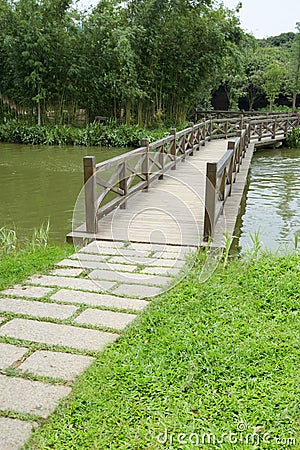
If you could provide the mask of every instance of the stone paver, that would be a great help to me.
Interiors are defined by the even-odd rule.
[[[20,297],[33,298],[41,298],[47,295],[53,291],[53,289],[43,287],[27,286],[13,286],[15,287],[11,288],[1,291],[1,295],[8,295]]]
[[[108,344],[114,342],[119,336],[117,334],[88,329],[67,325],[56,324],[47,322],[42,322],[24,319],[14,319],[0,327],[0,336],[8,336],[23,340],[55,345],[64,346],[77,349],[94,350],[94,351],[101,350]]]
[[[128,248],[124,246],[124,242],[122,241],[109,241],[101,240],[97,240],[92,242],[83,248],[85,249],[87,248],[87,249],[95,247],[99,247],[116,248]],[[79,249],[81,250],[80,251],[84,249]]]
[[[7,368],[24,356],[28,350],[26,347],[20,347],[13,345],[4,343],[0,343],[0,369],[3,369],[2,370]]]
[[[122,313],[104,310],[87,309],[78,316],[74,321],[80,324],[87,324],[112,328],[117,330],[121,330],[134,320],[137,316],[133,314]]]
[[[66,319],[72,316],[77,310],[76,306],[66,305],[59,305],[51,303],[42,302],[9,298],[0,298],[0,311],[5,312],[12,312],[12,313],[29,315],[42,318]]]
[[[52,275],[55,275],[69,277],[76,277],[82,274],[83,273],[83,269],[69,268],[65,269],[61,268],[59,268],[52,271],[51,272]]]
[[[93,279],[97,279],[112,280],[117,282],[139,284],[143,284],[164,285],[170,283],[170,278],[150,275],[138,273],[125,273],[113,271],[105,270],[93,270],[88,276]]]
[[[107,281],[100,281],[85,279],[81,279],[64,277],[60,277],[43,275],[44,276],[34,276],[29,279],[29,282],[43,286],[50,286],[67,287],[65,288],[84,290],[97,292],[111,289],[115,283]]]
[[[183,265],[184,265],[184,261],[180,260],[166,259],[158,258],[154,256],[148,258],[140,257],[131,258],[127,257],[115,256],[110,259],[109,262],[125,264],[138,264],[147,266],[170,267],[179,267]]]
[[[46,376],[54,378],[58,378],[70,381],[74,380],[74,378],[82,373],[94,360],[94,358],[87,356],[56,352],[41,350],[43,351],[36,351],[25,360],[17,369],[23,372],[29,372],[41,376]]]
[[[56,293],[52,295],[51,300],[59,301],[69,303],[79,303],[94,306],[110,308],[126,309],[136,311],[140,311],[150,304],[148,301],[121,297],[105,294],[99,294],[86,292],[74,291],[65,289],[61,289]]]
[[[135,251],[134,249],[126,248],[103,247],[99,247],[95,245],[92,245],[85,247],[78,252],[82,253],[86,253],[95,254],[100,256],[105,257],[105,255],[128,256],[133,256],[131,257],[139,256],[141,257],[150,255],[149,254],[149,252],[141,251]]]
[[[80,267],[86,269],[95,269],[114,270],[112,271],[118,270],[128,272],[132,272],[137,269],[136,265],[128,265],[117,264],[106,262],[94,261],[70,259],[66,259],[58,263],[59,266],[68,267]]]
[[[37,425],[37,423],[2,417],[0,419],[0,450],[19,450],[25,443],[29,438],[33,430]]]
[[[114,292],[115,293],[120,295],[131,296],[142,298],[152,297],[158,295],[163,291],[161,288],[149,286],[139,285],[135,285],[123,284],[115,289]]]
[[[94,261],[101,262],[105,262],[110,256],[111,255],[102,256],[97,254],[83,253],[75,253],[70,256],[69,255],[69,259],[81,260]]]
[[[141,271],[141,273],[148,274],[158,275],[171,276],[175,276],[180,272],[180,268],[159,267],[158,267],[147,267]]]
[[[22,413],[27,413],[46,418],[51,414],[59,403],[60,399],[68,395],[71,391],[70,387],[58,385],[53,385],[37,381],[26,380],[21,378],[8,377],[0,374],[0,410],[10,410]]]

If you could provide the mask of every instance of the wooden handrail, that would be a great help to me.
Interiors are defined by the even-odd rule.
[[[278,114],[250,117],[244,113],[238,117],[224,118],[219,119],[207,118],[196,124],[190,123],[186,129],[178,131],[174,128],[170,130],[169,135],[152,143],[144,139],[140,147],[100,163],[96,164],[94,156],[84,157],[84,164],[85,200],[86,216],[86,231],[95,234],[98,230],[98,220],[119,206],[125,210],[128,197],[141,190],[149,189],[154,180],[162,179],[168,169],[176,170],[177,162],[191,156],[209,141],[213,139],[228,138],[235,138],[228,142],[228,149],[218,162],[207,162],[206,209],[204,235],[206,239],[213,234],[215,223],[224,206],[225,201],[231,193],[232,184],[235,180],[250,140],[261,140],[266,137],[274,139],[279,135],[283,135],[290,129],[299,125],[299,116],[290,114]],[[97,198],[97,184],[103,190]],[[116,198],[108,199],[108,194]],[[211,186],[213,186],[214,194],[212,192]]]

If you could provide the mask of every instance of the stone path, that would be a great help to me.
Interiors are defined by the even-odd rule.
[[[22,447],[29,437],[33,429],[53,412],[62,398],[70,394],[74,380],[79,375],[93,362],[99,351],[116,341],[123,331],[149,303],[151,298],[167,290],[183,273],[187,255],[192,250],[187,247],[124,243],[105,241],[94,241],[58,264],[56,269],[46,275],[30,277],[22,286],[15,286],[0,292],[0,450],[16,450]]]

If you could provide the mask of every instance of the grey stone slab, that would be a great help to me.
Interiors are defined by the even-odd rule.
[[[125,258],[117,256],[112,257],[109,261],[109,262],[125,264],[132,264],[149,266],[166,267],[180,267],[184,265],[185,264],[184,260],[159,258],[154,255],[150,258],[142,258],[136,257],[133,259],[127,257]]]
[[[78,316],[74,321],[80,324],[87,324],[107,327],[119,330],[121,330],[134,320],[137,316],[134,314],[121,313],[117,312],[103,310],[87,309]]]
[[[28,350],[26,347],[20,347],[13,345],[4,343],[0,343],[0,369],[3,369],[2,370],[7,368],[24,356],[25,354]]]
[[[21,378],[8,377],[0,374],[0,410],[10,410],[18,412],[32,414],[41,417],[46,418],[54,411],[60,400],[71,392],[71,388],[66,386],[54,385],[37,381],[26,380]]]
[[[61,289],[51,297],[51,300],[72,303],[79,303],[94,306],[111,308],[126,309],[136,311],[140,311],[144,309],[149,303],[148,301],[121,297],[116,296],[107,294],[99,294]]]
[[[76,277],[82,274],[83,273],[83,269],[71,268],[59,268],[50,272],[52,276],[53,275],[56,275],[68,277]]]
[[[5,417],[0,417],[0,446],[1,450],[19,450],[26,442],[29,438],[32,432],[37,425],[36,423],[32,422],[24,421],[17,419],[13,419]]]
[[[75,313],[77,309],[75,306],[67,305],[59,305],[51,303],[27,300],[8,298],[0,298],[0,311],[5,312],[11,312],[17,314],[23,314],[43,318],[65,319],[71,317]]]
[[[105,256],[101,256],[97,254],[83,253],[79,253],[79,252],[70,256],[69,259],[75,260],[90,261],[104,262],[109,256],[110,255]]]
[[[148,274],[158,275],[167,276],[176,276],[180,272],[180,268],[159,267],[158,267],[147,267],[141,271],[141,273]]]
[[[93,246],[95,247],[91,247],[84,249],[80,250],[80,253],[89,253],[98,255],[102,257],[109,256],[119,256],[135,258],[136,257],[148,257],[150,253],[145,251],[136,251],[132,249],[128,248],[109,248],[99,247]]]
[[[69,259],[65,259],[57,264],[57,265],[67,267],[80,267],[84,269],[94,269],[115,270],[128,272],[132,272],[137,269],[137,266],[133,265],[125,265],[99,261],[94,261]]]
[[[112,280],[118,282],[125,283],[141,284],[164,285],[170,283],[170,278],[165,277],[161,277],[139,273],[126,273],[114,271],[102,270],[93,270],[89,275],[90,278],[95,279],[99,279]]]
[[[115,289],[114,292],[115,293],[120,295],[131,296],[142,298],[153,297],[160,294],[160,293],[164,291],[160,288],[151,286],[138,285],[134,285],[124,284]]]
[[[1,295],[8,295],[20,297],[33,298],[41,298],[47,295],[53,291],[53,289],[43,287],[29,286],[19,286],[17,285],[12,288],[7,289],[0,292]]]
[[[36,351],[25,360],[18,368],[19,371],[32,373],[36,375],[63,379],[69,381],[74,380],[76,376],[80,375],[94,360],[94,358],[87,356],[56,352],[41,350],[43,351]]]
[[[124,242],[122,241],[116,241],[110,240],[112,241],[99,240],[95,240],[86,246],[81,249],[82,250],[86,248],[100,247],[104,247],[108,248],[112,247],[113,248],[124,248],[125,246]]]
[[[95,351],[103,349],[108,344],[113,342],[119,337],[118,334],[104,332],[96,330],[91,330],[74,326],[50,323],[24,319],[14,319],[0,327],[0,336],[7,336],[28,341],[38,342],[50,345],[55,345],[64,346],[77,349],[82,349]]]
[[[43,286],[55,286],[81,290],[91,291],[95,292],[104,291],[111,289],[114,284],[113,282],[105,281],[72,278],[55,276],[50,276],[44,275],[42,276],[34,276],[29,279],[29,282]]]

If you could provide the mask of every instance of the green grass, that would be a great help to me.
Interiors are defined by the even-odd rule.
[[[37,429],[25,449],[88,449],[193,449],[198,448],[215,449],[268,449],[299,448],[299,333],[300,257],[296,255],[277,257],[264,256],[247,262],[232,261],[225,267],[221,266],[206,283],[199,283],[201,261],[177,287],[154,301],[127,330],[118,342],[106,349],[78,381],[71,396],[65,400],[46,424]],[[223,433],[232,434],[221,442]],[[259,445],[246,445],[253,440]]]

